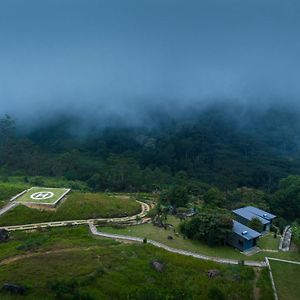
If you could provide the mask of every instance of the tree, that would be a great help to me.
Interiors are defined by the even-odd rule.
[[[298,223],[294,223],[292,226],[292,233],[293,241],[297,246],[300,253],[300,225]]]
[[[220,209],[216,209],[212,210],[206,210],[202,211],[196,216],[180,224],[180,231],[187,237],[191,239],[204,241],[210,246],[222,245],[225,244],[227,236],[232,230],[233,224],[231,216],[229,215],[227,211]]]
[[[189,197],[188,192],[186,188],[182,186],[177,186],[170,188],[167,192],[163,193],[160,198],[160,201],[165,204],[169,204],[176,207],[182,207],[186,206],[189,200]]]
[[[255,217],[254,219],[253,217],[249,223],[249,227],[256,231],[261,232],[263,228],[263,224],[262,223],[259,219]]]
[[[220,207],[224,207],[224,196],[222,192],[216,187],[212,187],[205,193],[203,198],[205,203],[206,204],[212,206]]]
[[[254,206],[262,209],[268,211],[269,209],[268,200],[269,200],[265,192],[262,191],[258,189],[246,187],[241,187],[234,190],[228,191],[226,194],[226,208],[231,209],[233,209],[244,206]]]
[[[290,221],[293,221],[300,217],[300,175],[291,175],[286,178],[280,181],[279,189],[272,198],[271,203],[271,208],[274,213]]]
[[[5,115],[4,117],[0,119],[0,144],[6,143],[6,142],[14,136],[15,130],[15,122],[9,115]]]

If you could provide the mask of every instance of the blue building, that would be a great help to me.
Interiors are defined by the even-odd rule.
[[[233,225],[232,232],[228,235],[227,239],[227,243],[232,246],[242,251],[248,250],[256,246],[257,242],[257,240],[261,235],[261,234],[248,227],[241,223],[237,221],[233,220]]]
[[[233,211],[237,221],[247,226],[252,219],[256,218],[260,220],[262,224],[262,228],[261,228],[260,232],[264,232],[269,231],[271,225],[274,218],[275,220],[276,216],[272,214],[252,206],[248,206],[246,207],[240,208]]]

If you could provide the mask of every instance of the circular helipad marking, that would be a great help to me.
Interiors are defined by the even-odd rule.
[[[34,200],[43,200],[48,199],[54,196],[54,193],[48,191],[44,191],[42,192],[38,192],[31,195],[30,198]]]

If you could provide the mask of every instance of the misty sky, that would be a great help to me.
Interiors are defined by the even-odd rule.
[[[130,119],[137,118],[144,109],[165,106],[171,109],[206,103],[220,99],[233,99],[244,102],[255,101],[259,103],[274,101],[300,100],[300,1],[278,0],[196,0],[87,0],[1,0],[0,5],[0,114],[9,113],[21,120],[39,119],[66,110],[96,119],[126,115]]]

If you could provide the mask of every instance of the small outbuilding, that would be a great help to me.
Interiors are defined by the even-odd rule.
[[[257,239],[262,235],[256,231],[237,221],[233,220],[233,225],[232,232],[228,235],[227,239],[227,243],[232,246],[242,251],[248,250],[256,246],[257,242]]]

